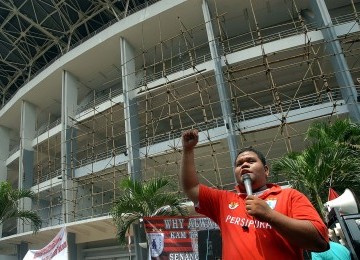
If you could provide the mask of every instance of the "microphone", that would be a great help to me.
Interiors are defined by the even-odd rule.
[[[242,177],[243,183],[244,183],[247,195],[251,195],[253,194],[252,189],[251,182],[252,182],[251,178],[249,174],[244,174]]]

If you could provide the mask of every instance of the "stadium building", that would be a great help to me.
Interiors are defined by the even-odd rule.
[[[200,132],[200,143],[196,149],[196,162],[201,182],[216,187],[232,190],[235,184],[231,168],[239,147],[251,145],[263,151],[270,161],[292,151],[297,151],[304,147],[304,133],[313,120],[332,120],[349,117],[356,122],[360,122],[360,58],[359,0],[250,0],[246,1],[226,0],[141,0],[13,1],[5,0],[0,2],[0,98],[0,137],[2,144],[0,150],[0,181],[8,180],[16,188],[30,189],[36,193],[36,199],[23,201],[22,209],[35,209],[43,220],[43,226],[37,234],[32,233],[30,225],[21,221],[6,222],[1,226],[0,258],[5,260],[22,259],[27,250],[43,248],[64,225],[68,228],[70,256],[74,259],[85,260],[136,259],[136,251],[133,244],[128,247],[119,246],[116,237],[116,229],[108,212],[119,193],[118,182],[129,177],[145,180],[161,176],[171,179],[180,193],[179,172],[181,157],[181,131],[196,127]]]

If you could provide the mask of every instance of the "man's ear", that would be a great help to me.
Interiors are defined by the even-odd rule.
[[[269,168],[266,164],[264,167],[266,177],[267,176],[268,178],[269,174]]]

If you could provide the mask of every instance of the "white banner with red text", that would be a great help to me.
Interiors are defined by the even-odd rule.
[[[43,248],[39,250],[29,250],[23,259],[24,260],[68,260],[68,251],[67,236],[67,232],[65,227],[63,227],[54,238],[50,243]]]

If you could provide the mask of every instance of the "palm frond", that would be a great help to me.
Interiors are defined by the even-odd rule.
[[[320,122],[314,123],[309,127],[305,139],[309,141],[308,145],[303,151],[295,153],[290,153],[277,160],[272,163],[272,173],[276,176],[282,176],[292,183],[293,186],[306,194],[320,213],[324,213],[323,204],[327,201],[328,191],[330,186],[342,192],[345,188],[350,187],[356,192],[360,192],[360,150],[355,147],[359,139],[360,133],[360,128],[358,124],[354,124],[347,120],[339,120],[331,124]]]
[[[23,189],[17,190],[11,187],[10,183],[6,182],[0,182],[0,225],[7,221],[13,219],[20,219],[27,223],[31,224],[34,231],[38,231],[41,227],[42,222],[40,217],[34,211],[28,210],[19,210],[19,200],[26,198],[34,198],[35,194],[32,191]]]
[[[157,178],[145,182],[135,181],[129,179],[125,179],[120,182],[119,187],[121,191],[119,198],[115,201],[111,211],[111,214],[118,229],[119,242],[123,244],[126,242],[125,237],[131,225],[137,221],[144,217],[163,215],[187,215],[187,209],[181,205],[181,199],[177,193],[169,192],[171,184],[166,178]]]
[[[15,215],[16,218],[20,218],[21,219],[25,222],[31,224],[34,230],[34,231],[38,231],[41,227],[42,223],[41,219],[35,212],[28,210],[24,210],[20,211],[17,211]]]

